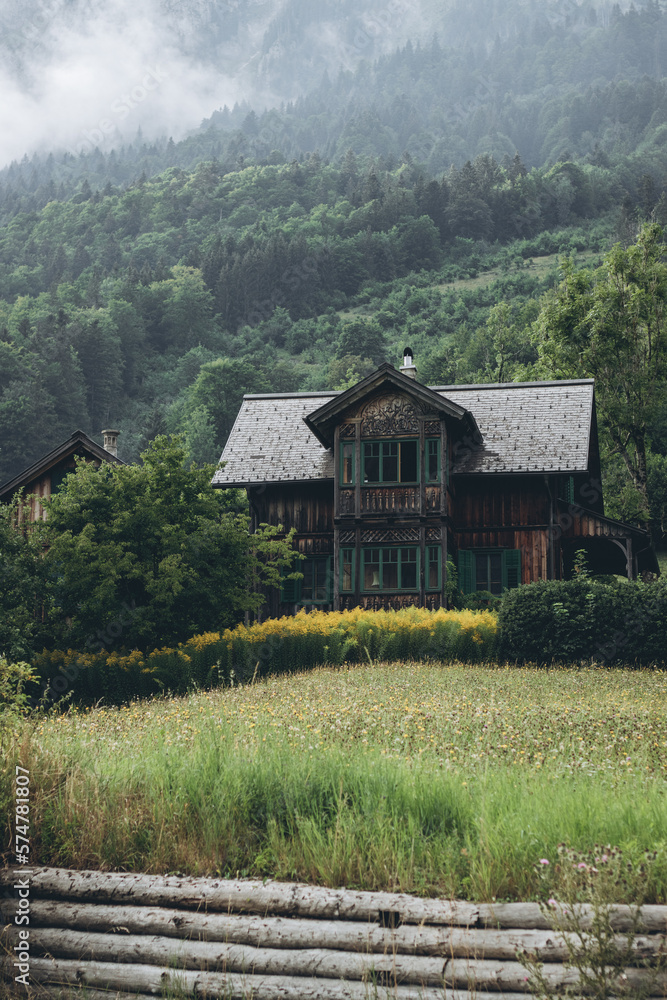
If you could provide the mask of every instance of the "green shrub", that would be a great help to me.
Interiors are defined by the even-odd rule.
[[[667,583],[663,580],[651,584],[593,580],[584,575],[569,581],[542,581],[512,590],[504,595],[499,609],[500,655],[507,660],[539,663],[593,661],[609,664],[616,662],[646,664],[667,662]]]
[[[26,662],[12,662],[3,656],[0,656],[0,715],[4,717],[20,715],[27,711],[30,705],[29,691],[35,687],[37,679],[34,668]]]

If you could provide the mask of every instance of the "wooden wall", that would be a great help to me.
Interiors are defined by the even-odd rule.
[[[451,507],[453,536],[458,549],[482,549],[486,548],[517,549],[521,550],[521,582],[525,584],[549,577],[549,537],[550,499],[546,484],[542,476],[514,476],[466,476],[456,477]]]
[[[458,549],[519,549],[521,553],[521,583],[525,584],[548,578],[548,563],[549,533],[548,529],[524,529],[516,529],[477,531],[464,530],[453,532]]]
[[[250,488],[248,492],[252,510],[258,523],[267,523],[273,525],[282,524],[286,531],[296,529],[298,535],[329,535],[333,546],[333,481],[317,481],[309,483],[286,483]]]
[[[252,488],[248,490],[254,526],[264,523],[275,525],[281,524],[286,532],[296,528],[295,548],[301,553],[308,556],[333,556],[334,548],[333,501],[333,481],[318,481],[309,483],[285,483]],[[298,606],[280,601],[280,591],[275,588],[269,588],[266,593],[266,601],[261,610],[261,619],[294,614]],[[322,605],[323,610],[333,610],[333,605]]]
[[[19,522],[26,521],[34,522],[46,518],[46,513],[40,500],[50,498],[52,494],[52,483],[55,478],[58,485],[64,476],[77,470],[74,455],[68,455],[51,468],[41,474],[20,491],[23,498],[30,496],[30,501],[25,500],[19,510]],[[95,462],[98,467],[100,462]]]
[[[490,528],[496,526],[528,526],[538,525],[549,527],[549,495],[543,478],[538,476],[495,476],[457,476],[450,511],[455,528]]]

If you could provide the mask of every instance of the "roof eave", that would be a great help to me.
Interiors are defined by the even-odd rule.
[[[290,484],[299,485],[317,483],[333,483],[335,479],[331,476],[324,476],[320,477],[312,477],[296,479],[262,480],[224,482],[212,482],[213,488],[222,489],[236,488],[245,489],[249,489],[254,487],[275,486],[280,486]]]
[[[453,465],[450,471],[453,476],[492,476],[494,477],[506,475],[538,476],[553,475],[575,475],[585,473],[589,470],[585,467],[571,468],[566,467],[533,469],[521,468],[481,469],[458,469]]]
[[[101,461],[106,461],[112,464],[124,464],[121,459],[107,451],[91,439],[83,431],[77,431],[65,442],[48,453],[22,473],[0,486],[0,503],[5,496],[10,498],[38,477],[46,473],[71,451],[73,453],[76,449],[77,444],[82,444],[97,458]]]

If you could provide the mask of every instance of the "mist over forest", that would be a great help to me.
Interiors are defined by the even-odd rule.
[[[161,0],[144,0],[139,5],[126,0],[41,0],[32,6],[6,0],[0,6],[0,136],[0,166],[35,152],[89,152],[97,146],[104,151],[133,138],[139,128],[147,139],[182,138],[217,110],[242,105],[259,113],[300,99],[343,73],[355,77],[361,67],[411,44],[427,46],[436,36],[443,50],[454,56],[440,96],[450,103],[450,110],[471,103],[482,105],[529,93],[552,96],[554,87],[644,76],[661,78],[661,33],[642,38],[641,51],[629,44],[619,60],[613,43],[607,57],[590,63],[586,57],[591,40],[614,25],[622,8],[617,4],[551,0],[515,0],[509,3],[436,3],[431,0],[318,0]],[[381,79],[370,90],[362,83],[344,88],[346,101],[383,102],[396,87]],[[412,99],[411,78],[402,78],[402,90]],[[569,54],[563,61],[553,57],[562,43]],[[544,50],[540,66],[533,66],[536,48]]]
[[[315,390],[347,386],[383,361],[398,362],[406,339],[416,352],[420,379],[435,384],[545,378],[534,339],[542,298],[559,281],[559,256],[574,254],[579,266],[595,267],[614,243],[631,246],[643,222],[667,223],[665,152],[667,140],[667,8],[656,0],[631,4],[568,0],[452,0],[318,0],[145,0],[46,0],[30,7],[1,0],[0,19],[0,484],[79,428],[98,438],[102,426],[120,426],[120,457],[134,462],[157,434],[181,434],[195,462],[217,462],[244,392]],[[649,414],[651,519],[660,538],[667,533],[667,402]],[[601,427],[608,514],[631,520],[642,512],[623,465]]]

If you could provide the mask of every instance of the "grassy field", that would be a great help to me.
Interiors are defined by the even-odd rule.
[[[9,796],[15,760],[31,770],[32,862],[80,867],[272,877],[375,889],[386,888],[475,899],[548,898],[574,879],[603,881],[607,898],[667,901],[667,758],[666,673],[658,671],[550,670],[397,664],[328,669],[270,679],[249,686],[63,715],[35,721],[4,737],[11,743],[2,775],[2,797]],[[562,844],[577,853],[564,857]]]

